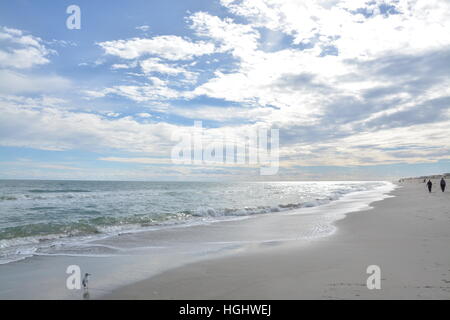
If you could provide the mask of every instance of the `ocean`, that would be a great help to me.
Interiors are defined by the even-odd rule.
[[[323,205],[336,200],[347,194],[360,191],[367,191],[383,186],[384,182],[238,182],[130,182],[108,181],[45,181],[1,180],[0,185],[0,264],[5,264],[38,255],[65,254],[74,254],[69,248],[123,234],[136,233],[164,228],[185,227],[212,224],[219,221],[245,219],[259,215],[275,215],[292,210]],[[94,252],[91,245],[84,253],[81,245],[77,250],[78,254],[96,254],[100,257],[103,252]]]

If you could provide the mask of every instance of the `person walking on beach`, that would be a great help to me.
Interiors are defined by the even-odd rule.
[[[428,189],[431,194],[432,187],[432,183],[430,179],[427,184]]]
[[[443,177],[442,179],[441,177],[440,186],[443,193],[445,191],[446,183]]]

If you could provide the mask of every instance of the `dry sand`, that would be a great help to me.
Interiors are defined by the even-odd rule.
[[[164,272],[151,278],[119,289],[108,295],[105,299],[450,299],[450,192],[441,193],[436,182],[432,194],[427,193],[425,184],[412,181],[400,185],[391,195],[395,196],[372,204],[373,209],[349,214],[345,219],[336,222],[337,232],[330,236],[312,241],[305,245],[303,241],[279,243],[247,249],[231,256],[198,262]],[[369,265],[378,265],[381,269],[381,289],[369,290],[366,285],[367,275],[366,270]]]

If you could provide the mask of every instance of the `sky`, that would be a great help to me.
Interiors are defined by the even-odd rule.
[[[450,172],[450,0],[252,0],[80,1],[0,1],[0,179],[156,180],[381,180]],[[278,171],[271,176],[262,176],[257,165],[231,163],[181,163],[173,161],[172,153],[180,137],[193,133],[194,121],[202,121],[203,137],[212,143],[226,139],[245,146],[246,134],[262,128],[279,130]],[[66,21],[72,15],[66,11],[71,4],[80,7],[80,29],[68,29]]]

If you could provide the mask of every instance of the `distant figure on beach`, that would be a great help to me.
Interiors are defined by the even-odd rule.
[[[427,184],[428,189],[431,194],[432,187],[432,183],[430,179]]]
[[[445,191],[446,183],[443,177],[442,179],[441,177],[440,186],[443,193]]]

